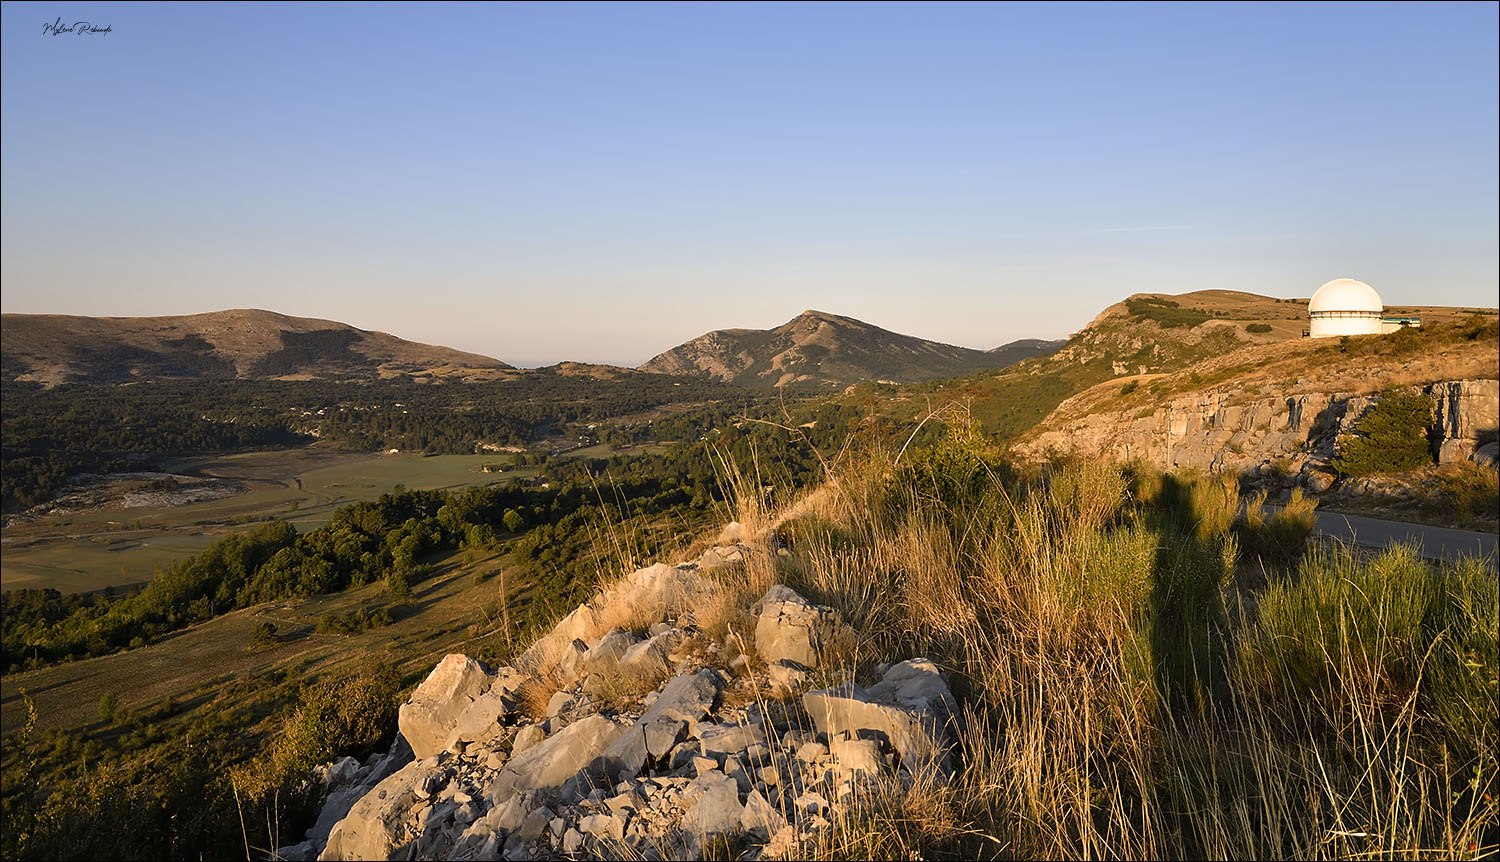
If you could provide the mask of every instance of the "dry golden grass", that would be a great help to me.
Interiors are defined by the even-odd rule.
[[[612,663],[587,677],[585,691],[606,703],[618,706],[636,703],[646,694],[656,689],[667,679],[668,670],[665,666],[647,663],[629,666]]]
[[[517,691],[520,712],[526,716],[534,723],[544,721],[548,716],[548,706],[553,695],[562,688],[567,681],[562,674],[553,668],[529,676]]]
[[[1493,755],[1466,760],[1448,748],[1413,690],[1392,701],[1360,673],[1362,640],[1331,643],[1326,674],[1339,683],[1326,698],[1287,700],[1260,667],[1214,645],[1251,643],[1258,621],[1233,615],[1237,489],[1214,481],[1183,479],[1170,486],[1152,469],[1082,465],[1053,481],[1050,493],[1021,500],[1001,494],[989,504],[941,517],[912,489],[883,484],[879,469],[830,487],[823,502],[781,525],[794,542],[788,581],[838,608],[865,636],[854,655],[862,664],[923,653],[954,669],[953,685],[962,702],[959,772],[951,782],[919,782],[862,803],[817,845],[799,849],[808,858],[1020,857],[1025,858],[1343,858],[1369,856],[1476,858],[1495,851],[1500,819],[1491,797],[1500,785]],[[1156,521],[1166,511],[1182,511],[1180,533]],[[1495,703],[1460,701],[1495,718]]]
[[[1495,378],[1500,367],[1500,348],[1490,336],[1471,340],[1447,337],[1462,325],[1448,315],[1423,334],[1422,350],[1391,354],[1328,354],[1338,348],[1337,339],[1302,339],[1254,345],[1208,359],[1172,373],[1113,378],[1069,397],[1027,435],[1027,440],[1048,429],[1055,430],[1091,414],[1115,411],[1131,416],[1140,408],[1159,406],[1166,397],[1205,396],[1210,393],[1229,395],[1228,405],[1255,400],[1257,390],[1281,397],[1327,391],[1367,396],[1397,386],[1419,386],[1443,380]],[[1133,380],[1141,384],[1130,396],[1121,396],[1121,386]],[[1357,342],[1390,336],[1363,336]]]
[[[650,595],[627,589],[607,590],[604,594],[605,598],[596,606],[594,611],[595,629],[598,635],[617,629],[639,633],[652,624],[665,618],[672,609],[672,603],[662,596]]]

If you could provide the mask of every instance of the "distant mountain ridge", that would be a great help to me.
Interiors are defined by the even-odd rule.
[[[236,309],[191,315],[151,317],[99,317],[17,314],[0,314],[0,375],[7,381],[32,381],[52,385],[69,382],[117,383],[151,379],[314,379],[349,380],[388,378],[404,375],[484,380],[512,367],[490,357],[401,339],[383,332],[362,330],[336,321],[295,317],[257,309]]]
[[[1067,344],[1067,340],[1019,339],[986,352],[995,359],[996,367],[1007,366],[1032,357],[1048,355],[1057,351]]]
[[[695,376],[752,386],[820,388],[839,387],[862,381],[913,382],[945,378],[1003,366],[1059,347],[1064,343],[1026,339],[988,351],[969,349],[892,332],[856,319],[810,309],[785,324],[769,330],[739,329],[715,330],[662,353],[638,367],[645,372]]]

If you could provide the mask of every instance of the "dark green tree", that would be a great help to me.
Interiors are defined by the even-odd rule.
[[[1343,441],[1333,464],[1340,472],[1350,476],[1363,476],[1409,470],[1434,463],[1427,435],[1433,423],[1434,405],[1427,396],[1404,388],[1396,388],[1380,393],[1378,402],[1354,425],[1355,435]]]
[[[251,646],[255,649],[267,649],[275,646],[278,642],[277,629],[275,625],[268,621],[262,620],[256,624],[252,630]]]
[[[506,510],[502,517],[503,525],[508,532],[519,532],[525,528],[525,518],[518,512],[512,508]]]

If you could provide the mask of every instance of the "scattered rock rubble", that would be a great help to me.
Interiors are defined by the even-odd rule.
[[[304,842],[276,851],[285,860],[418,859],[697,858],[720,835],[745,843],[745,858],[796,858],[862,796],[916,781],[945,781],[950,776],[956,707],[939,667],[921,658],[876,668],[878,681],[865,689],[838,675],[829,646],[848,631],[839,614],[777,584],[750,608],[757,661],[723,665],[731,651],[706,639],[693,614],[722,587],[702,574],[765,550],[739,543],[713,548],[695,563],[641,569],[569,615],[514,662],[495,671],[464,655],[447,655],[400,709],[400,736],[390,752],[361,765],[350,757],[320,768],[315,777],[326,786],[320,817]],[[522,688],[547,680],[558,686],[541,721],[524,713]],[[628,607],[645,635],[610,624]],[[609,679],[646,682],[649,691],[623,691]],[[842,682],[808,691],[810,675]],[[720,540],[741,540],[734,524]]]

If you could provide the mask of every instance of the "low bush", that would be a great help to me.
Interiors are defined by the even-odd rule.
[[[1462,524],[1483,525],[1493,530],[1500,517],[1500,473],[1494,467],[1468,462],[1439,467],[1437,487],[1443,513],[1455,522]]]
[[[280,727],[265,750],[252,760],[229,771],[236,802],[250,809],[249,818],[278,822],[285,835],[299,835],[309,822],[319,790],[309,782],[313,767],[345,755],[364,757],[376,749],[379,744],[389,741],[396,728],[400,679],[391,667],[371,663],[354,674],[303,686],[296,706],[282,718]]]
[[[1177,328],[1192,327],[1211,319],[1212,315],[1198,309],[1182,309],[1177,302],[1150,297],[1138,299],[1127,299],[1126,304],[1129,312],[1132,316],[1142,319],[1155,321],[1164,328]]]
[[[1285,567],[1294,566],[1301,558],[1317,522],[1315,510],[1318,501],[1303,496],[1302,489],[1296,488],[1285,506],[1267,516],[1264,506],[1267,495],[1264,490],[1258,492],[1245,502],[1245,511],[1234,527],[1242,551],[1246,558],[1258,560],[1263,564]]]
[[[336,634],[350,634],[388,625],[394,620],[390,608],[382,606],[372,609],[363,607],[339,615],[331,611],[327,611],[320,616],[316,629],[319,633]]]
[[[1434,463],[1427,435],[1433,423],[1434,405],[1429,397],[1408,389],[1390,389],[1379,394],[1378,401],[1354,424],[1354,436],[1340,440],[1339,453],[1331,463],[1344,475],[1359,476],[1405,471]]]
[[[1437,719],[1442,738],[1462,762],[1474,764],[1487,759],[1492,770],[1498,744],[1495,716],[1500,649],[1493,635],[1500,622],[1500,589],[1482,562],[1469,560],[1447,571],[1436,570],[1408,548],[1391,549],[1364,563],[1349,549],[1319,544],[1309,551],[1294,578],[1274,582],[1261,597],[1259,623],[1244,637],[1241,655],[1250,680],[1280,702],[1315,705],[1334,727],[1342,727],[1341,716],[1327,712],[1339,704],[1369,702],[1389,716],[1416,709]]]
[[[250,647],[255,650],[263,650],[275,647],[279,642],[276,625],[269,621],[263,620],[256,623],[252,630]]]

